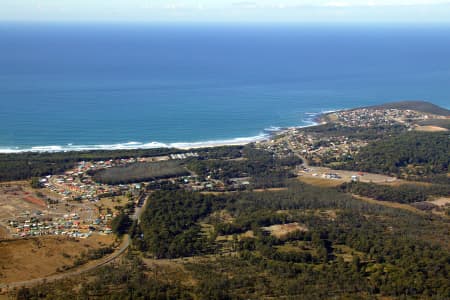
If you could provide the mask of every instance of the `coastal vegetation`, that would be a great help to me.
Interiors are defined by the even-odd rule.
[[[122,213],[121,213],[114,218],[111,223],[111,228],[113,232],[120,236],[128,232],[128,230],[132,224],[132,221],[128,214]]]
[[[184,153],[189,152],[186,150],[167,148],[156,148],[154,149],[114,150],[77,151],[65,152],[36,152],[14,153],[0,153],[0,182],[5,181],[31,179],[29,178],[54,174],[58,174],[72,168],[76,162],[83,161],[94,161],[138,157],[150,157]],[[242,146],[225,146],[221,147],[205,148],[195,149],[201,158],[237,158],[241,156],[241,152]]]
[[[183,152],[179,150],[164,148],[159,149],[133,150],[112,150],[69,152],[56,152],[52,153],[48,152],[33,152],[5,154],[0,154],[0,181],[5,181],[29,179],[35,177],[61,173],[73,167],[77,161],[102,160],[136,157],[137,156],[157,156]]]
[[[135,163],[130,165],[105,169],[96,172],[93,177],[95,181],[106,184],[114,185],[148,181],[164,178],[169,178],[173,177],[189,175],[189,172],[183,166],[181,162],[176,160],[172,160],[168,161],[139,163]]]
[[[447,299],[450,295],[449,269],[450,255],[448,231],[449,223],[443,219],[416,214],[408,211],[362,202],[333,188],[320,188],[292,181],[285,190],[276,191],[225,193],[214,195],[195,192],[169,191],[156,191],[151,196],[140,224],[133,224],[130,230],[133,240],[133,248],[119,264],[104,267],[84,280],[76,278],[20,290],[17,298],[35,299],[66,295],[70,292],[72,297],[96,298],[99,294],[103,299],[134,298],[177,299],[251,299],[274,298],[317,299],[342,298],[372,299],[381,298],[404,299]],[[267,231],[268,226],[275,225],[301,224],[285,234],[277,236]],[[166,261],[162,264],[156,258],[184,258]],[[194,260],[185,257],[195,256]],[[233,229],[226,229],[229,224]]]
[[[339,190],[346,192],[368,197],[383,201],[388,201],[402,203],[409,203],[420,202],[428,200],[434,196],[443,196],[450,197],[450,186],[448,185],[433,184],[427,185],[411,184],[411,183],[394,186],[383,185],[371,183],[357,182],[352,182],[350,183],[344,183],[339,186]]]
[[[242,156],[240,160],[232,159],[193,159],[187,164],[188,169],[200,176],[205,177],[211,176],[211,178],[228,182],[235,178],[251,178],[251,188],[262,188],[281,187],[286,184],[286,179],[293,176],[290,170],[295,166],[302,163],[301,159],[293,155],[287,156],[282,158],[276,157],[271,153],[263,150],[257,149],[251,146],[248,146],[242,149]]]
[[[370,127],[358,127],[346,126],[338,124],[330,123],[320,125],[302,129],[305,133],[311,133],[320,137],[326,137],[339,135],[340,136],[344,136],[350,139],[377,140],[400,134],[406,131],[406,127],[402,125],[392,125],[394,126],[381,125]]]
[[[449,171],[450,157],[450,139],[448,133],[433,133],[409,132],[371,143],[367,146],[362,148],[357,155],[340,166],[342,168],[350,170],[355,170],[392,175],[407,179],[429,181],[446,184],[450,182],[450,178],[446,175]]]
[[[197,149],[188,155],[170,155],[188,153],[183,150],[165,149],[104,152],[68,153],[66,161],[59,153],[8,155],[0,156],[0,162],[9,168],[20,163],[30,166],[23,174],[1,170],[2,179],[20,175],[31,180],[33,186],[39,186],[39,177],[50,172],[62,172],[79,160],[133,157],[129,164],[115,165],[95,164],[92,182],[82,176],[83,184],[98,186],[100,182],[110,185],[144,182],[140,188],[133,186],[127,192],[128,203],[109,222],[113,232],[130,238],[130,244],[125,254],[114,262],[89,273],[18,290],[10,295],[20,299],[47,299],[70,298],[93,299],[420,299],[450,299],[450,226],[447,201],[450,196],[449,179],[449,135],[445,132],[414,132],[416,118],[423,120],[425,113],[396,111],[415,104],[423,108],[424,112],[445,115],[446,111],[425,103],[404,102],[383,106],[388,112],[369,110],[341,112],[335,116],[338,122],[300,129],[290,129],[269,141],[247,145]],[[110,247],[100,247],[81,256],[76,265],[115,251]],[[334,184],[313,186],[293,178],[308,175],[314,179],[330,181]],[[313,164],[351,170],[348,175],[340,177],[331,168],[316,168]],[[136,159],[147,156],[162,156],[148,160]],[[373,184],[371,176],[382,177]],[[439,211],[433,201],[441,202]],[[409,180],[399,182],[394,176]],[[303,158],[315,158],[308,163]]]

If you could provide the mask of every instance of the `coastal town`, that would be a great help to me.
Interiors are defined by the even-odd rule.
[[[223,183],[217,180],[207,179],[200,180],[197,176],[189,175],[154,181],[115,185],[96,182],[92,175],[96,172],[107,169],[125,167],[133,164],[152,163],[171,160],[178,161],[193,157],[198,157],[198,153],[188,152],[187,153],[171,154],[166,156],[127,158],[103,161],[79,161],[74,168],[61,174],[48,175],[38,179],[38,189],[32,189],[26,184],[12,185],[2,185],[0,188],[4,194],[0,199],[10,200],[13,195],[17,200],[14,209],[9,205],[0,216],[0,224],[6,228],[11,238],[23,238],[37,236],[57,235],[78,238],[87,238],[94,234],[112,234],[111,220],[122,212],[133,213],[136,207],[140,206],[145,198],[147,186],[154,186],[166,182],[176,185],[184,189],[195,191],[223,189]]]
[[[123,258],[128,249],[154,263],[174,252],[176,257],[188,257],[198,247],[220,254],[239,253],[238,247],[248,247],[254,251],[253,241],[261,238],[278,239],[282,244],[273,247],[275,255],[300,255],[292,257],[314,263],[331,258],[323,251],[322,258],[318,257],[311,233],[316,229],[303,221],[305,217],[334,223],[338,218],[344,200],[344,207],[365,203],[409,211],[420,216],[427,214],[436,218],[447,218],[450,202],[446,187],[438,183],[425,183],[414,186],[400,174],[339,167],[357,157],[373,142],[425,130],[446,131],[450,117],[409,110],[395,109],[363,108],[353,110],[332,112],[320,116],[315,126],[285,128],[275,132],[267,139],[244,145],[193,149],[166,149],[147,151],[127,151],[111,157],[112,153],[83,153],[83,159],[75,159],[61,169],[28,180],[0,182],[0,246],[6,254],[2,261],[6,267],[0,271],[0,278],[19,286],[31,280],[60,279],[70,277],[72,273],[94,270]],[[329,251],[346,263],[351,263],[357,255],[355,250],[336,242]],[[16,272],[17,265],[25,265],[31,270],[39,265],[42,258],[48,267],[45,271],[26,274]],[[173,235],[183,236],[183,225],[196,234],[191,237],[174,240]],[[398,229],[396,223],[385,227],[388,233]],[[155,249],[163,249],[158,255],[148,250],[149,245]],[[285,206],[290,197],[296,197],[302,203],[291,202]],[[34,252],[30,259],[19,253]],[[252,204],[258,215],[246,209]],[[255,249],[272,260],[271,252],[264,253]],[[4,284],[0,287],[6,292],[11,288]],[[188,223],[177,223],[178,217]],[[160,240],[153,245],[153,236]],[[21,249],[17,256],[12,249]],[[239,220],[241,213],[248,216]],[[160,232],[160,223],[166,228]],[[392,198],[380,199],[380,195]],[[168,247],[165,242],[172,239]]]
[[[355,156],[361,148],[367,145],[369,141],[367,133],[387,132],[392,129],[400,131],[447,131],[446,128],[435,126],[422,126],[420,122],[425,122],[429,120],[438,120],[447,122],[449,117],[407,109],[361,108],[360,109],[346,110],[333,112],[322,115],[317,119],[318,124],[311,127],[297,127],[287,128],[274,137],[260,144],[261,148],[266,149],[275,153],[281,157],[290,153],[295,153],[307,161],[311,165],[332,167]],[[365,130],[365,134],[358,134],[358,128]]]
[[[189,191],[220,191],[245,189],[251,185],[251,178],[245,175],[237,178],[231,178],[226,181],[214,179],[213,169],[203,177],[191,172],[186,175],[125,184],[107,184],[96,181],[92,176],[98,171],[129,166],[135,164],[156,163],[170,161],[176,162],[199,157],[198,153],[193,151],[152,157],[134,157],[94,161],[80,161],[73,168],[61,174],[51,174],[38,179],[39,190],[26,189],[21,200],[34,207],[20,211],[21,204],[14,212],[0,214],[0,223],[6,228],[12,238],[49,235],[62,235],[79,238],[86,238],[94,234],[111,234],[111,220],[121,212],[133,213],[134,209],[142,200],[147,191],[165,184],[170,184]],[[430,120],[447,120],[448,117],[410,110],[367,108],[333,112],[320,116],[318,126],[302,128],[288,128],[276,133],[270,139],[255,143],[255,147],[267,151],[280,158],[296,155],[304,161],[294,169],[295,176],[310,176],[333,180],[389,182],[397,180],[383,175],[364,176],[362,172],[338,171],[329,168],[355,156],[361,148],[367,145],[368,141],[366,137],[356,135],[342,134],[346,128],[379,128],[384,126],[408,131],[420,129],[420,122]],[[17,191],[12,188],[2,187],[4,193],[19,196],[22,187]],[[316,129],[330,124],[334,127],[320,131]]]

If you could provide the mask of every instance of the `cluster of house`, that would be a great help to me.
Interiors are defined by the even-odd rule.
[[[85,200],[96,201],[103,197],[122,195],[126,192],[132,190],[139,189],[139,185],[133,184],[125,184],[115,185],[101,184],[94,181],[91,174],[96,171],[109,168],[124,166],[138,162],[142,162],[157,161],[173,159],[185,159],[191,157],[197,157],[198,153],[188,152],[190,153],[172,154],[169,156],[145,158],[131,158],[89,162],[83,161],[79,162],[73,170],[68,171],[61,175],[50,175],[40,179],[40,184],[54,192],[62,196],[64,200]]]
[[[179,159],[177,160],[184,159],[192,157],[197,157],[199,156],[198,153],[188,152],[189,153],[172,154],[170,154],[170,158],[174,160]]]
[[[339,179],[342,177],[339,174],[335,173],[326,173],[322,174],[322,177],[326,179]]]
[[[320,164],[320,162],[327,162],[335,160],[340,160],[344,157],[351,157],[355,155],[359,149],[367,144],[366,141],[353,139],[350,141],[348,137],[342,136],[321,136],[303,131],[297,128],[294,128],[287,130],[282,138],[276,141],[272,140],[259,146],[274,153],[280,157],[285,157],[293,153],[297,154],[311,162],[315,162]]]
[[[225,191],[225,186],[223,182],[219,180],[212,179],[210,175],[205,178],[201,178],[198,176],[188,175],[190,176],[184,176],[180,178],[175,178],[170,180],[172,184],[177,184],[181,188],[185,190],[192,191]]]
[[[94,231],[105,234],[110,234],[112,231],[108,224],[110,220],[114,217],[113,214],[101,215],[96,219],[88,223],[82,220],[79,215],[75,213],[71,213],[59,218],[46,218],[46,219],[38,217],[25,218],[16,220],[9,220],[8,224],[13,237],[25,237],[51,235],[60,235],[79,238],[88,238],[92,233]]]
[[[146,162],[176,159],[185,159],[189,157],[198,157],[197,153],[189,152],[191,153],[175,154],[168,156],[141,158],[131,158],[100,161],[81,161],[72,169],[60,175],[50,175],[40,178],[40,185],[61,196],[63,202],[75,200],[82,202],[86,201],[91,202],[96,202],[101,198],[122,195],[128,192],[137,193],[143,188],[141,183],[132,184],[108,185],[96,182],[93,177],[94,172],[104,169],[123,166],[139,162]],[[95,220],[85,220],[75,213],[71,213],[59,218],[44,217],[43,214],[37,214],[33,217],[29,217],[29,214],[18,218],[17,220],[9,220],[8,225],[14,237],[42,236],[43,235],[63,235],[82,238],[90,236],[93,231],[107,234],[111,233],[110,221],[114,216],[109,213],[104,215],[99,213]],[[186,189],[197,190],[207,190],[216,188],[219,184],[211,179],[200,180],[196,177],[191,176],[187,176],[182,178],[172,179],[173,183],[181,183]]]
[[[93,162],[87,162],[83,161],[78,163],[74,170],[68,171],[61,175],[50,175],[40,179],[41,185],[62,196],[64,200],[85,200],[96,201],[103,197],[121,195],[125,192],[135,188],[137,186],[132,184],[122,185],[110,185],[97,183],[93,179],[90,172],[112,167],[123,166],[139,161],[133,157],[128,159],[122,159]]]
[[[432,116],[428,114],[411,110],[387,109],[362,108],[353,110],[335,112],[334,114],[337,118],[336,123],[348,126],[357,127],[370,127],[382,125],[390,125],[401,124],[411,128],[415,122],[428,119]],[[436,116],[432,115],[434,119]]]
[[[219,192],[237,190],[244,189],[250,185],[250,177],[232,178],[224,182],[220,180],[214,179],[209,175],[205,178],[198,176],[194,175],[190,175],[177,178],[159,180],[159,183],[164,182],[164,181],[176,185],[180,188],[189,191],[210,191]],[[150,183],[151,188],[152,183]]]
[[[350,141],[348,137],[338,135],[334,136],[317,137],[310,134],[300,133],[291,140],[291,146],[295,149],[300,150],[301,154],[310,161],[319,162],[331,162],[335,160],[340,160],[343,158],[351,158],[363,147],[367,145],[366,141],[354,138]]]
[[[297,128],[288,129],[284,142],[282,151],[286,151],[286,149],[290,149],[299,154],[310,161],[320,163],[330,163],[347,159],[351,159],[361,148],[367,145],[367,140],[352,138],[351,141],[348,137],[341,135],[322,135],[312,134]],[[413,128],[416,122],[422,120],[426,120],[430,118],[439,118],[437,116],[410,110],[362,108],[357,110],[339,111],[332,114],[337,117],[333,122],[344,126],[355,127],[370,127],[382,125],[402,125],[408,128]]]

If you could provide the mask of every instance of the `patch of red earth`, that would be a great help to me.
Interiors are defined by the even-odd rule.
[[[28,202],[39,206],[46,207],[46,203],[41,199],[36,198],[31,196],[28,196],[24,197],[24,200]]]

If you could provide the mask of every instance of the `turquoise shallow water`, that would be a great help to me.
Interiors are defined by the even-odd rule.
[[[217,141],[247,141],[263,136],[268,128],[311,124],[314,113],[404,99],[427,100],[450,109],[450,27],[387,27],[359,26],[355,28],[342,26],[196,25],[133,25],[7,24],[0,24],[0,153],[30,149],[111,149],[160,146],[165,145],[186,146],[196,142]]]

